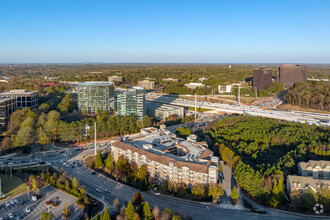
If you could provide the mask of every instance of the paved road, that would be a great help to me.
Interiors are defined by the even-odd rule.
[[[74,220],[79,218],[82,214],[82,209],[74,203],[77,199],[67,194],[48,186],[48,187],[41,188],[40,193],[43,197],[41,199],[35,202],[28,200],[28,196],[27,193],[20,195],[4,200],[0,200],[0,218],[4,218],[6,216],[11,212],[15,218],[20,216],[20,219],[39,219],[41,214],[41,213],[49,211],[54,214],[54,220],[58,220],[62,219],[62,212],[64,208],[64,204],[67,203],[69,209],[73,212],[72,216],[68,219]],[[59,205],[56,207],[50,207],[49,209],[45,206],[44,202],[50,199],[57,201]],[[14,205],[6,206],[5,202],[14,200],[15,198],[19,201],[23,201],[24,204],[22,205],[19,203]],[[24,210],[28,207],[32,211],[28,213]],[[48,191],[48,196],[46,199],[46,194]],[[30,200],[32,195],[30,191]]]
[[[197,101],[198,108],[199,107],[213,110],[217,110],[225,112],[241,114],[247,114],[269,118],[306,123],[320,125],[329,127],[330,123],[321,120],[330,120],[330,114],[323,114],[306,112],[294,111],[290,111],[274,109],[269,110],[263,109],[259,109],[261,108],[255,106],[237,105],[222,104],[202,101]],[[176,105],[183,106],[194,107],[196,103],[192,100],[183,99],[175,96],[167,95],[163,95],[152,93],[148,93],[145,98],[149,101],[153,101],[163,103]]]
[[[247,219],[249,218],[256,219],[260,218],[265,219],[302,219],[301,217],[285,214],[275,211],[269,210],[269,215],[261,215],[246,213],[241,210],[231,209],[227,209],[216,207],[207,207],[203,205],[182,201],[178,201],[174,199],[160,196],[152,195],[148,193],[143,193],[144,198],[152,207],[156,205],[162,209],[169,208],[177,212],[186,214],[196,219]],[[87,192],[99,199],[104,200],[107,204],[111,205],[116,197],[121,202],[125,202],[130,200],[134,193],[138,192],[138,190],[111,180],[97,174],[93,175],[91,171],[83,166],[75,166],[73,169],[71,163],[69,167],[63,166],[58,157],[61,156],[65,158],[63,154],[55,157],[47,158],[52,159],[53,164],[59,168],[63,168],[67,172],[69,176],[71,175],[79,180],[80,184],[86,186]],[[84,152],[79,152],[73,151],[74,156],[68,160],[71,162],[81,159]],[[110,193],[104,191],[106,189],[111,189]],[[99,193],[95,189],[99,189],[103,192]]]

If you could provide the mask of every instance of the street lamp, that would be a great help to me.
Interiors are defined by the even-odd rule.
[[[27,192],[28,198],[29,201],[29,187],[27,185],[28,194]]]

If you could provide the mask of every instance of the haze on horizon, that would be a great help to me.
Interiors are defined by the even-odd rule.
[[[13,0],[11,1],[0,1],[0,63],[80,63],[87,62],[114,63],[247,63],[330,63],[330,14],[328,10],[330,6],[330,1],[321,0],[289,1],[280,0],[264,1],[245,1],[241,0],[227,1],[197,1],[187,0],[177,1],[171,0],[154,1],[150,0],[136,1],[125,0],[121,1],[69,1],[61,0],[45,1],[39,0],[33,1]]]

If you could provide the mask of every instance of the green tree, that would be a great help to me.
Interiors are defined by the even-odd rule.
[[[192,194],[193,195],[199,198],[200,199],[202,199],[205,195],[205,186],[202,184],[195,184],[192,188],[191,192]]]
[[[147,168],[145,164],[142,164],[139,169],[137,178],[138,180],[139,181],[144,180],[147,176]]]
[[[113,203],[113,206],[117,208],[119,204],[119,201],[116,197]]]
[[[181,220],[181,219],[178,215],[174,215],[172,218],[172,220]]]
[[[132,202],[134,206],[139,206],[143,205],[144,201],[144,199],[141,193],[142,192],[137,192],[139,193],[136,193],[133,195]]]
[[[238,199],[237,198],[239,197],[239,194],[237,190],[236,185],[235,185],[232,191],[231,196],[231,197],[234,201]]]
[[[76,178],[74,176],[74,179],[72,181],[72,185],[73,189],[77,190],[79,186],[79,184]]]
[[[37,131],[38,143],[42,145],[50,144],[51,142],[51,140],[47,134],[41,126]]]
[[[215,183],[211,183],[209,184],[208,195],[211,196],[212,196],[213,201],[216,201],[218,197],[223,195],[224,193],[219,184]]]
[[[102,219],[103,220],[111,220],[110,216],[107,209],[106,208],[103,214]]]
[[[111,152],[109,152],[106,160],[105,167],[109,169],[110,170],[112,170],[114,165],[114,164]]]
[[[52,220],[54,215],[52,213],[44,212],[45,213],[41,213],[40,218],[40,220]]]
[[[104,165],[103,164],[103,163],[100,151],[99,149],[97,152],[96,158],[95,167],[98,168]]]
[[[126,214],[126,218],[129,220],[133,220],[134,216],[134,208],[132,204],[131,200],[130,200],[126,209],[125,214]]]
[[[146,201],[143,206],[143,219],[146,220],[150,220],[152,219],[152,215],[151,212],[150,207],[147,201]]]
[[[302,199],[304,207],[310,210],[312,210],[317,201],[317,196],[313,189],[309,188],[304,192],[304,193],[302,197]]]
[[[271,193],[270,204],[272,207],[276,207],[280,206],[283,202],[284,201],[283,186],[283,182],[279,180],[275,180]]]

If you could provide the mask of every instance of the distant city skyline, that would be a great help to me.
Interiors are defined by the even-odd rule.
[[[14,0],[0,2],[0,63],[145,63],[207,63],[214,64],[237,63],[269,64],[282,63],[330,63],[330,14],[328,10],[330,6],[330,1],[310,0],[245,1],[241,0],[227,1],[191,1],[181,0],[155,1],[149,0],[133,1],[66,1],[62,0],[46,1],[38,0],[34,1]]]

